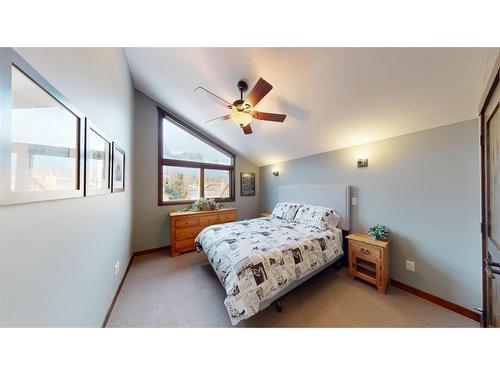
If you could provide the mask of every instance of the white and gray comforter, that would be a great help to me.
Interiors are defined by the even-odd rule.
[[[327,263],[343,254],[342,247],[342,233],[339,228],[323,231],[311,226],[269,217],[211,226],[204,229],[196,239],[197,250],[206,252],[209,261],[226,291],[227,297],[224,302],[229,314],[233,325],[257,313],[262,301],[269,299],[296,280],[301,279]]]

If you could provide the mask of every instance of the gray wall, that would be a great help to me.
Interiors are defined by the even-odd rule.
[[[69,199],[0,207],[0,326],[82,326],[95,327],[101,325],[131,256],[132,181],[128,178],[126,192],[112,195]],[[90,118],[125,150],[128,160],[132,159],[133,88],[123,49],[96,49],[78,48],[72,49],[28,48],[16,50],[80,110]],[[114,264],[119,259],[121,266],[119,274],[114,276]],[[132,176],[131,163],[127,163],[126,176]]]
[[[138,251],[162,247],[170,244],[170,226],[169,213],[180,209],[186,206],[158,206],[158,192],[157,188],[158,174],[158,118],[157,103],[137,90],[135,96],[135,131],[134,135],[135,159],[134,191],[133,246],[134,251]],[[236,202],[227,204],[238,208],[238,219],[253,218],[257,216],[260,199],[259,192],[259,168],[237,154],[236,161]],[[256,174],[256,195],[252,197],[240,197],[240,172],[252,172]]]
[[[278,200],[278,187],[283,184],[310,182],[347,184],[353,186],[353,196],[358,198],[358,206],[352,206],[352,230],[366,232],[369,226],[378,223],[388,226],[392,232],[391,277],[402,282],[468,308],[481,306],[481,255],[479,226],[480,220],[480,175],[478,130],[477,119],[459,123],[363,145],[297,159],[276,165],[280,171],[280,177],[274,177],[271,172],[274,166],[260,168],[261,194],[261,210],[270,211]],[[362,151],[369,159],[369,168],[356,168],[356,157]],[[405,259],[416,261],[416,272],[405,271]]]

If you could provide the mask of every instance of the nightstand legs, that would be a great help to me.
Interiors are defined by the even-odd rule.
[[[385,294],[386,288],[385,286],[377,286],[378,293],[379,291],[381,294]]]

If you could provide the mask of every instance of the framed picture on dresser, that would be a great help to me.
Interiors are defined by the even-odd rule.
[[[112,172],[112,193],[121,192],[125,192],[125,152],[113,142]]]
[[[86,120],[85,165],[85,195],[90,196],[94,195],[107,194],[111,192],[111,167],[112,143],[100,129],[87,119]]]

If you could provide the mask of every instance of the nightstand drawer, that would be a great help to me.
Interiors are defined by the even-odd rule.
[[[381,250],[379,247],[369,244],[351,240],[350,243],[350,250],[354,253],[358,253],[367,256],[373,257],[379,259],[381,259]]]
[[[194,226],[198,224],[198,217],[194,216],[193,217],[189,217],[179,218],[175,219],[175,227],[178,228],[184,228]]]

